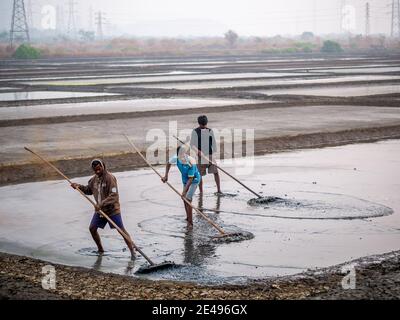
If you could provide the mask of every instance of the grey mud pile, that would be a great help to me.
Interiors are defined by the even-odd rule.
[[[176,300],[185,299],[261,299],[265,300],[272,299],[400,299],[400,251],[360,259],[350,262],[355,265],[356,275],[356,289],[343,289],[341,283],[347,272],[341,270],[345,264],[318,270],[312,270],[298,275],[253,282],[243,286],[224,285],[216,286],[207,286],[181,282],[141,280],[130,277],[104,273],[89,269],[59,265],[54,265],[56,269],[56,289],[49,291],[41,288],[41,270],[47,263],[39,260],[1,253],[0,258],[0,299],[144,299],[172,299]]]

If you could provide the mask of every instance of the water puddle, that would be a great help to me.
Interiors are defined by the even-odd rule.
[[[252,199],[248,201],[248,205],[262,209],[258,214],[268,217],[295,219],[362,219],[386,216],[393,213],[392,209],[382,205],[370,202],[365,200],[340,194],[308,192],[292,192],[290,197],[278,198],[280,197],[268,197],[260,199]]]
[[[371,67],[359,68],[347,68],[323,69],[319,69],[318,72],[331,72],[340,74],[343,73],[347,73],[351,74],[352,73],[360,73],[373,74],[377,73],[394,72],[398,72],[400,71],[400,67],[394,66],[383,67],[379,66],[372,67],[370,66]]]
[[[100,79],[66,80],[45,81],[29,82],[23,82],[29,84],[52,85],[67,85],[71,86],[90,85],[110,84],[127,83],[146,83],[157,82],[180,81],[206,80],[223,79],[229,79],[234,78],[234,79],[257,78],[271,78],[288,76],[303,75],[303,73],[287,73],[265,72],[260,73],[238,73],[214,74],[176,75],[157,77],[132,77]]]
[[[22,91],[20,92],[14,92],[0,93],[0,101],[13,101],[30,100],[49,99],[70,98],[87,97],[102,96],[113,95],[117,95],[110,93],[104,93],[82,92],[75,92],[53,91],[32,91],[30,92]]]
[[[0,108],[0,119],[4,120],[23,119],[40,118],[44,117],[47,118],[61,116],[90,115],[97,114],[123,113],[130,112],[139,112],[161,110],[171,110],[192,108],[215,107],[246,104],[253,104],[262,103],[258,100],[230,99],[185,98],[167,99],[157,98],[159,99],[142,99],[128,100],[108,101],[62,104],[41,105],[29,106],[7,107]]]
[[[265,90],[258,90],[253,92],[260,93],[270,95],[302,95],[325,96],[348,97],[355,96],[363,96],[374,95],[389,94],[400,93],[400,84],[386,85],[372,85],[364,84],[366,85],[348,86],[324,87],[300,88],[293,89]]]
[[[397,250],[400,239],[400,209],[399,190],[400,139],[385,142],[274,154],[255,158],[253,173],[238,176],[244,183],[265,197],[263,203],[254,203],[254,195],[227,177],[221,175],[223,191],[233,196],[216,196],[212,177],[206,175],[203,197],[196,194],[193,203],[226,232],[239,232],[255,236],[242,241],[225,243],[211,241],[219,232],[200,216],[194,215],[194,228],[187,227],[182,201],[148,169],[117,173],[124,224],[138,246],[156,263],[173,260],[179,267],[139,276],[147,279],[189,281],[208,284],[242,283],[252,279],[299,273],[309,268],[325,267],[365,256]],[[87,267],[102,271],[137,276],[135,272],[148,263],[139,254],[133,262],[121,236],[107,227],[100,232],[106,252],[99,257],[88,230],[88,225],[92,215],[92,207],[64,181],[49,181],[8,186],[0,188],[1,207],[0,212],[0,251],[26,255],[52,262]],[[244,160],[233,165],[227,162],[220,164],[234,175],[235,168],[244,164]],[[173,169],[169,181],[178,188],[181,183],[178,173]],[[85,184],[89,176],[73,180]]]
[[[305,77],[301,79],[283,79],[265,79],[259,80],[255,79],[249,80],[239,80],[214,81],[212,80],[205,82],[176,83],[170,84],[148,84],[140,85],[140,87],[150,88],[171,89],[187,90],[219,88],[242,87],[260,86],[293,85],[301,85],[305,84],[316,85],[322,85],[328,83],[335,83],[359,81],[395,80],[400,79],[400,76],[394,76],[374,75],[376,76],[367,75],[365,76],[353,76],[331,77]]]

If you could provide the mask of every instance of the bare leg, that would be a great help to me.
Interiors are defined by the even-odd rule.
[[[203,177],[201,177],[199,185],[199,190],[200,194],[203,194]]]
[[[193,226],[192,213],[192,207],[188,204],[185,202],[184,201],[186,214],[187,215],[187,219],[186,219],[189,225],[192,226]]]
[[[198,206],[197,206],[200,210],[201,211],[203,212],[203,195],[201,194],[199,194],[198,201]]]
[[[98,248],[98,252],[101,254],[102,253],[104,253],[104,251],[99,234],[97,231],[98,228],[94,226],[90,226],[89,228],[90,234],[91,232],[92,237],[96,244]]]
[[[129,241],[123,237],[125,242],[129,249],[131,253],[132,258],[133,257],[135,257],[135,249],[133,245],[132,241],[133,240]],[[121,229],[129,238],[130,240],[131,238],[131,237],[128,232],[127,232],[125,228],[121,228]]]
[[[218,172],[213,174],[215,175],[214,176],[217,187],[217,191],[218,193],[222,193],[220,185],[220,177]]]

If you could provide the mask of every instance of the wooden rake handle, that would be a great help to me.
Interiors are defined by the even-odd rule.
[[[210,159],[200,150],[195,146],[189,146],[197,152],[201,154],[201,156],[209,162],[216,166],[216,167],[230,177],[241,185],[249,191],[259,198],[261,198],[263,197],[251,189],[235,177],[228,172],[222,168],[215,162]],[[183,144],[185,144],[185,142],[184,142],[177,137],[175,136],[173,136],[175,139]]]

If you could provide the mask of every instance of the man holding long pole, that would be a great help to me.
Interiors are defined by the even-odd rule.
[[[220,183],[220,178],[217,166],[212,163],[212,156],[217,150],[217,143],[213,131],[207,127],[208,119],[206,115],[202,115],[198,117],[198,121],[199,127],[193,130],[191,136],[190,145],[196,147],[198,151],[198,168],[202,177],[208,173],[212,175],[213,173],[217,188],[217,195],[222,195]],[[201,179],[199,186],[200,194],[204,193],[203,192],[203,179]],[[207,159],[201,154],[203,153],[209,159]]]
[[[104,162],[99,159],[95,159],[90,163],[95,175],[89,180],[88,185],[84,186],[76,183],[71,183],[72,188],[81,190],[85,195],[93,195],[96,202],[94,214],[89,227],[90,232],[98,248],[99,255],[105,252],[101,242],[100,236],[97,230],[99,228],[103,229],[107,223],[107,219],[106,219],[98,213],[101,209],[130,239],[130,237],[123,225],[120,207],[118,191],[117,180],[114,175],[107,171]],[[124,237],[124,238],[133,258],[135,255],[133,244]],[[116,228],[110,223],[109,221],[110,228]]]

